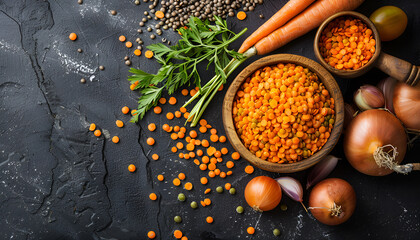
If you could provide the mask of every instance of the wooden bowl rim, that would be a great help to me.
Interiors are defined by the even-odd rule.
[[[380,55],[381,51],[381,45],[380,36],[378,31],[374,24],[369,18],[362,14],[354,11],[343,11],[335,14],[326,19],[320,26],[317,31],[315,36],[314,43],[314,49],[315,55],[320,63],[329,71],[341,77],[346,78],[353,77],[357,77],[361,75],[366,71],[372,68],[376,63]],[[323,59],[319,50],[319,40],[321,36],[322,32],[329,23],[335,19],[339,17],[345,16],[347,15],[351,16],[361,20],[368,25],[368,27],[372,30],[374,38],[376,42],[375,47],[375,52],[369,62],[364,66],[356,70],[340,70],[332,67]]]
[[[338,141],[342,131],[344,116],[344,103],[341,91],[336,81],[330,73],[318,63],[306,57],[290,54],[278,54],[262,58],[252,63],[240,72],[233,81],[227,91],[223,103],[222,113],[223,119],[223,123],[227,137],[234,148],[245,159],[253,165],[267,171],[282,173],[290,173],[300,171],[308,168],[316,164],[332,150]],[[233,123],[232,110],[234,97],[239,88],[246,79],[248,77],[257,70],[266,66],[271,66],[279,63],[292,63],[309,68],[312,72],[316,73],[320,81],[322,81],[330,92],[335,101],[335,115],[336,113],[335,123],[329,139],[320,150],[310,157],[301,161],[295,163],[285,164],[274,163],[263,160],[257,157],[253,154],[244,146],[237,133]]]

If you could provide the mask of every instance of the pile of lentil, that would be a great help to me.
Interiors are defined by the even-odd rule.
[[[319,44],[321,54],[325,61],[331,66],[337,69],[348,70],[355,70],[360,68],[369,62],[376,50],[375,48],[376,42],[373,37],[372,30],[364,23],[359,19],[348,17],[340,17],[329,23],[322,33]]]
[[[334,108],[334,100],[325,87],[318,79],[317,75],[306,68],[292,64],[279,64],[275,66],[264,67],[258,70],[242,84],[234,99],[233,114],[234,124],[237,132],[245,147],[258,157],[271,162],[284,163],[293,163],[309,157],[322,147],[328,139],[334,124],[335,115]]]
[[[145,16],[139,24],[141,27],[145,26],[148,20],[152,19],[152,14],[155,20],[161,20],[155,25],[155,29],[160,29],[161,27],[165,30],[171,28],[175,30],[183,26],[188,23],[190,16],[194,16],[204,20],[204,19],[208,19],[211,21],[215,21],[214,16],[218,16],[224,18],[228,16],[232,17],[236,15],[234,11],[242,7],[244,12],[253,11],[258,4],[263,4],[263,0],[164,0],[160,1],[160,9],[156,10],[159,4],[158,0],[151,1],[147,0],[142,0],[145,2],[150,2],[149,8],[150,12],[144,11]],[[159,14],[156,14],[158,10]],[[140,28],[139,31],[143,31]]]

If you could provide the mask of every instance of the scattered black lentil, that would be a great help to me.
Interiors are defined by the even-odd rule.
[[[159,20],[156,16],[152,15],[158,10],[164,13],[164,17],[160,19],[161,25],[166,30],[170,28],[174,30],[187,24],[191,15],[203,20],[208,19],[214,21],[214,16],[218,16],[224,18],[228,16],[233,17],[235,16],[235,11],[242,7],[244,11],[254,11],[257,5],[263,4],[264,0],[164,0],[160,1],[160,8],[155,9],[158,5],[159,0],[154,0],[149,6],[149,12],[145,11],[144,14],[147,18],[143,18],[141,22],[145,22],[149,19]],[[143,2],[149,2],[148,0]]]

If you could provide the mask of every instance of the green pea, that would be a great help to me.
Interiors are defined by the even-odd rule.
[[[335,121],[335,120],[331,118],[329,121],[330,122],[328,123],[333,125]]]
[[[282,211],[286,211],[287,209],[287,205],[283,204],[280,206],[280,207]]]
[[[195,209],[199,206],[198,205],[196,201],[192,201],[190,205],[191,207],[191,208]]]
[[[181,201],[185,201],[186,200],[186,196],[182,193],[181,192],[178,196],[178,200]]]
[[[236,212],[241,214],[242,213],[244,212],[244,208],[242,206],[238,206],[236,209]]]
[[[232,195],[236,194],[236,189],[235,188],[231,188],[229,191],[230,194]]]
[[[176,216],[175,215],[174,220],[176,223],[181,223],[182,222],[182,218],[180,216]]]
[[[223,187],[219,186],[216,188],[217,193],[218,192],[219,193],[223,193]]]
[[[280,236],[281,232],[280,230],[276,228],[276,229],[273,230],[273,234],[276,236]]]

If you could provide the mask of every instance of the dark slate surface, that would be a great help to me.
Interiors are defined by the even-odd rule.
[[[340,177],[350,182],[356,190],[358,202],[356,211],[351,219],[343,225],[331,227],[320,224],[299,205],[285,196],[281,202],[289,207],[287,211],[275,210],[261,214],[246,207],[243,215],[235,214],[237,205],[247,206],[242,193],[248,180],[257,175],[281,176],[257,170],[250,177],[242,171],[247,164],[244,160],[237,161],[233,175],[225,179],[211,179],[207,187],[213,188],[230,181],[239,193],[235,195],[210,193],[213,204],[209,207],[192,210],[188,202],[204,199],[203,188],[198,179],[205,175],[189,160],[181,160],[168,150],[175,144],[159,127],[167,121],[163,115],[148,114],[139,126],[128,123],[129,117],[122,115],[120,109],[125,105],[135,108],[137,95],[129,90],[128,71],[122,60],[125,55],[130,55],[134,66],[154,73],[158,66],[154,61],[132,55],[133,49],[127,49],[117,39],[122,33],[133,42],[138,35],[136,29],[148,4],[134,5],[132,1],[85,0],[81,6],[75,0],[17,0],[0,0],[0,221],[0,239],[145,239],[148,230],[155,230],[159,239],[173,239],[173,230],[180,229],[191,239],[273,239],[272,230],[278,227],[282,232],[281,239],[420,239],[419,200],[420,196],[419,173],[413,173],[407,176],[394,174],[384,177],[370,177],[357,172],[345,161],[340,161],[331,176]],[[381,6],[389,4],[401,7],[408,15],[409,23],[405,33],[397,40],[383,44],[383,51],[420,65],[419,1],[368,1],[357,10],[368,15]],[[266,0],[264,6],[258,6],[254,13],[249,13],[246,21],[240,22],[232,18],[227,21],[232,29],[237,32],[245,26],[249,28],[248,35],[264,21],[257,17],[262,13],[268,18],[287,1]],[[312,44],[315,30],[276,51],[301,55],[314,59]],[[354,90],[362,83],[376,83],[386,75],[374,69],[366,75],[354,80],[337,79],[346,98],[350,99]],[[226,87],[209,107],[204,117],[223,134],[221,119],[221,104]],[[194,191],[186,192],[170,183],[179,172],[187,173],[187,179],[195,184]],[[406,162],[418,162],[420,141],[416,141],[406,157]],[[86,128],[93,121],[105,132],[105,137],[96,138]],[[164,31],[163,37],[175,42],[178,37],[174,32]],[[153,121],[159,126],[156,132],[150,133],[145,126]],[[157,139],[157,144],[151,147],[144,143],[149,135]],[[177,202],[176,197],[179,192],[184,192],[188,199],[185,203]],[[304,182],[308,171],[289,175]],[[257,232],[253,237],[244,232],[248,226],[256,226]],[[147,198],[150,192],[157,192],[159,200],[154,203]],[[137,173],[128,173],[127,166],[133,162],[138,168]],[[72,43],[68,38],[69,32],[76,32],[80,38]],[[341,141],[332,153],[343,157]],[[113,144],[108,136],[119,135],[121,144]],[[117,118],[127,123],[121,130],[114,125]],[[176,214],[182,216],[184,222],[175,225],[173,218]],[[204,219],[211,214],[216,221],[209,226]],[[175,110],[178,106],[164,105],[164,112]],[[146,45],[152,43],[147,33],[142,33]],[[165,182],[157,182],[156,175],[165,174]],[[152,153],[159,153],[159,161],[151,160]],[[203,79],[209,79],[213,72],[203,72]],[[82,76],[88,80],[86,84],[78,83]],[[115,16],[108,14],[113,8],[119,13]],[[177,94],[180,103],[188,98]],[[233,150],[229,144],[217,144],[218,149],[224,145]],[[176,119],[173,124],[182,124],[184,120]],[[99,65],[105,65],[105,71],[98,70]],[[77,48],[82,48],[84,53],[78,53]],[[305,203],[310,194],[305,192]],[[232,47],[239,48],[239,41]]]

